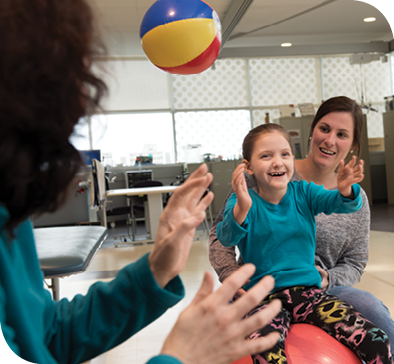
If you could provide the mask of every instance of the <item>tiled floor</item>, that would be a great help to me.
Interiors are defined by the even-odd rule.
[[[208,247],[205,233],[201,229],[197,231],[200,239],[194,242],[187,265],[181,276],[186,288],[186,296],[183,300],[155,322],[118,347],[90,361],[90,364],[143,364],[151,357],[159,352],[163,342],[179,314],[190,302],[200,285],[204,270],[213,272],[208,260]],[[371,220],[370,259],[365,273],[360,283],[355,287],[369,291],[382,300],[388,307],[394,314],[394,207],[382,204],[371,207]],[[138,246],[129,246],[118,248],[113,247],[112,235],[125,234],[125,228],[120,226],[110,232],[110,237],[96,256],[87,272],[67,278],[61,280],[61,297],[71,298],[77,293],[86,293],[89,286],[97,280],[107,281],[113,278],[118,270],[127,264],[136,260],[147,252],[151,250],[152,245]],[[216,288],[220,285],[216,279]]]

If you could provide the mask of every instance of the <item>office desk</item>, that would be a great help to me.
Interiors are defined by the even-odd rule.
[[[115,196],[128,196],[143,195],[147,195],[148,205],[149,214],[148,214],[150,229],[150,239],[143,242],[154,242],[159,223],[159,218],[163,210],[163,206],[162,193],[168,193],[172,192],[180,186],[160,186],[158,187],[152,187],[134,188],[120,189],[108,190],[106,195],[108,199]],[[106,222],[106,216],[105,219]]]
[[[100,226],[72,226],[68,227],[60,227],[38,228],[33,229],[37,253],[40,263],[40,267],[43,272],[46,279],[51,279],[51,286],[49,286],[52,290],[54,300],[59,300],[59,278],[75,274],[84,272],[101,246],[107,236],[107,229]]]

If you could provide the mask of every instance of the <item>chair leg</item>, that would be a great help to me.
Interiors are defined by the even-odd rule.
[[[151,234],[150,230],[149,211],[149,205],[147,201],[144,201],[144,221],[146,233],[150,235]]]
[[[134,205],[132,197],[130,200],[131,223],[132,235],[132,240],[135,241],[136,239],[136,224],[134,210]]]

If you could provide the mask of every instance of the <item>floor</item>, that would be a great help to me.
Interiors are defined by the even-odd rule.
[[[147,362],[149,358],[160,352],[161,347],[164,340],[180,313],[191,301],[200,285],[204,271],[210,271],[214,274],[216,288],[220,285],[209,263],[207,237],[206,233],[201,226],[197,231],[188,262],[181,276],[186,289],[186,297],[177,305],[169,310],[162,317],[118,347],[90,361],[89,364],[142,364]],[[394,211],[394,207],[386,204],[378,204],[371,207],[371,222],[370,257],[368,265],[361,281],[355,287],[369,291],[382,300],[390,310],[394,314]],[[94,259],[87,272],[60,280],[60,296],[71,299],[77,293],[85,294],[89,286],[97,280],[108,281],[112,279],[120,268],[134,261],[152,249],[152,245],[131,246],[127,245],[115,248],[114,243],[128,238],[128,233],[125,226],[119,225],[113,229],[109,229],[109,236]],[[122,238],[114,239],[114,235]]]

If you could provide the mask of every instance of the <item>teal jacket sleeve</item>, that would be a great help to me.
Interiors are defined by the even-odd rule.
[[[147,364],[182,364],[180,361],[175,358],[171,356],[165,355],[159,355],[161,356],[157,356],[149,360]]]
[[[43,278],[39,265],[31,223],[27,219],[19,225],[11,236],[4,227],[9,215],[7,210],[0,204],[0,318],[1,330],[9,347],[17,354],[29,362],[43,364],[65,363],[70,364],[84,362],[120,344],[163,314],[166,310],[177,303],[184,295],[184,288],[179,277],[174,278],[163,290],[156,282],[150,270],[147,255],[119,271],[117,277],[110,282],[96,282],[85,296],[77,295],[70,302],[66,299],[54,303],[48,290],[44,289]]]
[[[228,247],[236,245],[245,237],[249,230],[249,213],[241,227],[235,220],[233,214],[233,209],[236,203],[236,195],[235,193],[230,196],[227,202],[225,210],[223,216],[223,220],[218,224],[217,231],[217,237],[220,243],[224,246]]]
[[[334,213],[352,213],[357,211],[362,207],[363,201],[360,191],[360,187],[357,183],[352,186],[355,198],[353,200],[343,197],[338,190],[327,190],[322,186],[317,185],[312,182],[308,183],[301,180],[300,185],[307,197],[308,203],[312,207],[314,215],[317,215],[324,212],[327,215]]]
[[[50,350],[59,363],[77,363],[85,361],[102,353],[118,345],[159,317],[170,307],[176,304],[184,295],[184,289],[181,281],[178,276],[163,289],[157,284],[149,268],[147,254],[139,260],[121,270],[113,281],[107,283],[99,282],[93,285],[86,296],[77,295],[71,302],[64,299],[53,306],[53,311],[46,313],[52,318],[51,327],[48,331],[48,345]]]

